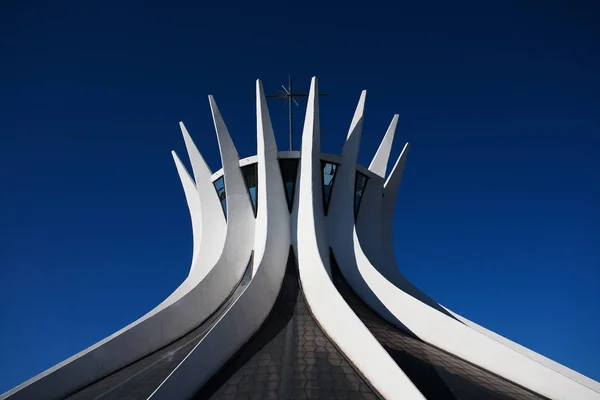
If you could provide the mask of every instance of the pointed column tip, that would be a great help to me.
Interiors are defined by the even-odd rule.
[[[218,105],[217,107],[216,101],[213,95],[211,94],[208,95],[209,104],[211,108],[211,113],[212,111],[214,116],[214,111],[215,109],[218,113],[219,112]]]
[[[363,109],[361,111],[364,115],[364,111],[366,100],[367,90],[363,90],[362,89],[361,94],[359,101],[359,104],[357,108],[358,111],[358,107],[359,108]]]
[[[183,122],[184,121],[179,121],[179,126],[183,136],[189,136],[189,134],[186,127]]]
[[[208,95],[209,105],[211,109],[211,112],[213,116],[213,122],[215,122],[215,118],[218,114],[220,118],[220,112],[215,99],[213,95],[211,94]]]
[[[318,86],[318,78],[314,75],[311,79],[311,81],[308,100],[309,99],[310,100],[312,95],[312,100],[318,102],[318,91],[319,93]]]
[[[381,177],[386,177],[387,168],[397,126],[398,118],[399,114],[394,114],[394,115],[384,136],[378,149],[369,166],[369,170]]]
[[[263,82],[259,79],[257,79],[256,82],[256,90],[257,94],[256,98],[258,99],[264,97],[264,91],[262,83]]]
[[[179,124],[180,129],[182,134],[184,138],[184,140],[190,139],[191,141],[191,138],[188,131],[187,130],[186,126],[184,125],[183,121],[180,121]]]
[[[258,107],[262,107],[263,102],[266,108],[266,99],[262,82],[259,78],[258,80],[257,78],[255,88],[256,96],[255,94],[256,100],[256,104],[257,110],[258,112]]]

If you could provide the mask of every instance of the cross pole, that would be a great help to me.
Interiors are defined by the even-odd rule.
[[[289,133],[290,151],[294,150],[293,149],[293,112],[292,101],[297,106],[299,105],[295,98],[298,97],[307,97],[310,95],[307,93],[294,93],[292,90],[292,77],[290,74],[287,88],[282,85],[283,90],[276,94],[265,95],[266,98],[276,98],[284,100],[288,102],[289,108]],[[320,93],[319,96],[327,96],[327,93]]]

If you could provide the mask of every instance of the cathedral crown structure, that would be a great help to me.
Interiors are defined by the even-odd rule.
[[[50,399],[275,399],[304,398],[359,399],[600,399],[599,383],[484,328],[434,301],[401,274],[394,257],[392,234],[394,206],[409,148],[407,142],[388,174],[388,162],[399,116],[394,116],[369,167],[357,165],[367,91],[362,91],[340,156],[320,152],[318,81],[312,78],[300,151],[278,151],[261,81],[256,82],[257,155],[241,160],[213,97],[209,98],[223,169],[211,172],[184,125],[180,124],[192,170],[190,175],[176,153],[172,153],[189,209],[193,231],[193,254],[188,276],[162,303],[124,328],[4,394],[0,398],[15,400]]]

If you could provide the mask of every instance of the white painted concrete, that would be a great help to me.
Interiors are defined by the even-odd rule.
[[[2,398],[19,399],[58,399],[131,363],[174,341],[196,327],[218,308],[231,292],[245,271],[253,247],[254,227],[254,215],[243,177],[239,168],[239,158],[214,102],[210,98],[223,164],[228,211],[232,220],[228,223],[224,247],[215,266],[199,282],[197,273],[204,268],[194,268],[186,280],[161,304],[141,318],[117,332],[2,395]],[[202,182],[198,177],[210,177],[210,172],[197,153],[192,160],[192,165],[195,169],[201,204],[207,205],[207,212],[222,215],[220,202],[211,203],[219,206],[215,209],[210,208],[211,201],[203,202],[204,197],[209,196],[206,181]],[[221,250],[217,248],[206,251],[206,256],[215,258],[213,252]],[[203,237],[209,237],[211,233],[204,224]],[[210,196],[217,196],[213,187]]]
[[[385,185],[382,208],[375,200],[381,192],[378,181],[366,190],[372,190],[372,196],[367,196],[363,199],[374,203],[361,205],[361,213],[358,219],[363,218],[371,223],[382,221],[382,240],[364,240],[373,252],[378,242],[383,245],[376,250],[379,255],[372,258],[367,257],[361,246],[360,237],[367,237],[371,234],[377,235],[375,227],[362,223],[363,235],[358,228],[354,231],[354,252],[360,275],[371,291],[390,312],[410,331],[425,341],[529,389],[553,399],[599,399],[600,395],[596,389],[596,383],[589,379],[585,380],[573,374],[565,374],[566,367],[559,369],[538,357],[533,356],[534,352],[520,349],[481,327],[477,327],[469,321],[446,310],[419,290],[401,275],[394,260],[391,236],[391,224],[396,196],[405,162],[408,148],[407,143]],[[367,301],[363,286],[354,284],[358,288],[357,293]],[[380,218],[372,217],[380,209],[382,213]]]
[[[321,176],[319,143],[320,137],[317,79],[312,79],[302,139],[302,156],[300,166],[300,179],[298,183],[297,241],[296,245],[300,278],[308,306],[321,327],[381,395],[389,399],[424,399],[421,394],[386,352],[345,302],[336,289],[329,276],[329,253],[324,221],[321,190]]]
[[[395,286],[373,267],[360,248],[360,244],[355,234],[355,251],[360,272],[368,285],[384,305],[418,337],[435,346],[551,399],[600,399],[600,394],[549,368],[475,331],[464,324],[428,306]]]
[[[418,299],[429,306],[447,315],[452,315],[436,302],[416,287],[402,275],[395,261],[392,238],[393,218],[394,208],[404,168],[410,147],[410,143],[406,143],[404,147],[384,185],[382,185],[382,179],[370,179],[366,188],[361,205],[361,209],[356,222],[357,234],[360,241],[362,250],[371,262],[385,278],[405,292]]]
[[[247,342],[267,318],[278,296],[286,270],[286,263],[290,246],[290,218],[278,161],[278,153],[274,135],[261,82],[257,80],[257,111],[258,205],[254,246],[254,261],[253,278],[246,289],[208,334],[170,375],[152,395],[151,399],[188,399],[207,382],[211,376]]]
[[[202,220],[201,225],[205,227],[210,227],[210,234],[208,234],[201,240],[198,254],[203,254],[202,258],[193,263],[190,272],[195,271],[197,281],[202,280],[218,261],[224,245],[226,233],[226,222],[223,214],[215,212],[221,208],[220,200],[215,194],[215,189],[210,179],[211,171],[195,145],[184,124],[180,122],[180,126],[195,179],[197,192],[200,199],[200,216]]]
[[[395,114],[377,151],[368,169],[382,178],[386,176],[387,166],[389,158],[398,121],[399,115]]]
[[[382,214],[383,225],[382,238],[374,231],[375,225],[368,222],[377,220],[376,213],[360,215],[357,222],[358,237],[368,259],[371,260],[381,274],[398,288],[436,309],[449,315],[473,329],[539,363],[556,371],[595,391],[600,393],[600,383],[589,378],[550,359],[493,332],[477,324],[441,305],[416,287],[402,275],[395,259],[393,247],[392,228],[393,213],[409,147],[408,142],[404,148],[385,184],[385,202]],[[379,209],[379,205],[365,206],[367,210]],[[383,256],[383,262],[375,262],[377,254]],[[375,245],[382,244],[381,248]],[[368,187],[367,192],[372,189]],[[378,240],[373,240],[374,236]]]
[[[457,314],[446,308],[453,316],[471,328],[526,356],[539,363],[552,369],[597,392],[600,393],[600,383],[593,380],[548,358],[525,347],[485,328]]]
[[[190,271],[191,275],[201,250],[202,224],[202,218],[200,198],[194,182],[190,175],[177,155],[175,151],[171,151],[177,170],[184,192],[190,214],[190,218],[192,226],[193,242],[193,253]]]
[[[365,282],[359,271],[353,248],[354,217],[356,164],[360,145],[366,97],[366,91],[363,91],[356,109],[342,152],[340,164],[335,175],[327,219],[327,230],[329,243],[335,256],[341,272],[345,279],[355,292],[374,310],[388,321],[401,329],[405,329],[404,325],[385,307]],[[361,207],[361,213],[370,214],[369,210]],[[367,183],[367,190],[369,190],[369,183]]]
[[[196,347],[151,396],[155,399],[187,398],[203,385],[260,327],[273,307],[282,284],[290,243],[295,246],[301,282],[308,306],[321,327],[329,337],[378,392],[388,399],[423,399],[420,393],[344,301],[330,280],[329,247],[333,249],[342,273],[355,292],[375,311],[400,328],[410,331],[425,341],[494,373],[552,399],[600,399],[600,384],[584,376],[494,333],[443,307],[410,283],[399,271],[394,256],[392,237],[392,216],[409,147],[407,142],[385,184],[384,179],[398,116],[394,117],[369,168],[356,165],[364,115],[365,91],[361,96],[341,156],[320,153],[320,137],[317,80],[313,78],[307,107],[301,152],[278,152],[261,82],[257,81],[257,155],[240,160],[214,99],[209,96],[223,164],[222,170],[212,174],[182,123],[181,127],[195,179],[195,183],[175,153],[174,159],[190,211],[194,241],[192,263],[188,277],[166,300],[141,318],[107,338],[0,396],[13,399],[57,399],[118,369],[177,339],[197,326],[220,307],[244,274],[250,254],[254,251],[252,279]],[[301,154],[294,205],[290,218],[277,158],[298,158]],[[321,159],[339,164],[331,197],[328,216],[323,213]],[[258,167],[258,212],[255,218],[240,167],[256,162]],[[354,187],[356,170],[369,177],[356,223],[354,219]],[[228,219],[226,223],[213,183],[224,175]]]

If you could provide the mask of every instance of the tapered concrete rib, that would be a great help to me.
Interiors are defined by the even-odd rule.
[[[453,399],[493,399],[548,400],[544,397],[536,394],[470,363],[426,343],[410,334],[401,331],[388,323],[370,309],[355,293],[344,280],[339,270],[336,266],[335,257],[332,257],[332,265],[333,281],[345,300],[391,356],[428,400]]]
[[[370,165],[369,166],[369,170],[383,178],[386,176],[387,167],[390,154],[396,129],[399,116],[398,114],[395,114],[390,124],[378,149]]]
[[[400,273],[395,258],[393,248],[392,231],[394,208],[409,147],[407,142],[392,171],[385,184],[385,192],[382,216],[383,227],[381,243],[382,247],[373,252],[367,251],[373,246],[367,245],[362,247],[367,257],[382,275],[397,287],[435,309],[452,317],[480,333],[541,364],[595,391],[600,393],[600,384],[589,378],[491,331],[479,325],[441,305],[417,288]],[[362,245],[369,240],[369,235],[362,235],[362,225],[359,234],[359,239]],[[373,188],[368,186],[363,202],[367,201],[368,192]],[[377,261],[377,255],[382,255],[382,262]],[[362,221],[361,214],[358,220],[359,225]],[[374,208],[365,204],[365,209]],[[364,221],[366,226],[368,217]],[[368,225],[373,228],[373,223]]]
[[[290,243],[290,219],[277,156],[277,148],[261,82],[257,80],[257,133],[258,167],[258,204],[254,240],[250,237],[238,238],[255,246],[255,261],[252,279],[246,288],[206,336],[150,397],[153,399],[189,398],[205,384],[252,336],[261,326],[268,316],[277,298],[284,278]]]
[[[223,167],[225,178],[229,183],[225,188],[231,213],[236,216],[236,222],[228,225],[224,246],[207,249],[203,256],[196,259],[197,265],[180,286],[163,302],[139,319],[99,342],[22,384],[2,396],[13,399],[62,398],[84,387],[93,383],[173,342],[198,326],[214,313],[239,283],[246,269],[251,254],[254,234],[254,217],[247,190],[239,169],[239,160],[233,144],[225,138],[221,151],[225,154]],[[197,187],[202,190],[199,194],[203,216],[205,210],[212,215],[223,214],[219,202],[203,201],[217,196],[210,178],[209,170],[196,161]],[[206,259],[218,259],[214,267],[208,267],[205,277],[200,272],[205,269],[197,267]],[[249,242],[239,242],[239,237],[249,238]],[[200,240],[202,250],[207,240]],[[204,233],[205,239],[213,234]],[[221,136],[229,135],[221,130]],[[208,176],[208,184],[203,179]],[[203,220],[202,226],[207,226]]]
[[[525,347],[483,327],[459,315],[444,307],[449,313],[469,327],[514,350],[548,367],[599,393],[600,393],[600,383],[593,380],[550,359]]]
[[[195,310],[201,318],[205,319],[215,311],[241,279],[246,268],[252,249],[254,237],[254,214],[246,185],[239,166],[239,159],[237,151],[212,96],[209,99],[215,125],[223,167],[228,216],[225,242],[221,253],[217,262],[194,292],[195,300],[203,305]],[[210,212],[223,214],[220,203],[217,209]],[[213,185],[212,192],[216,193]]]
[[[400,182],[402,179],[402,175],[410,147],[410,143],[406,143],[395,164],[383,187],[383,204],[382,213],[385,217],[394,215],[394,208],[396,204],[396,200],[400,186]],[[392,231],[394,224],[393,219],[387,218],[389,219],[383,218],[382,230],[383,239],[385,242],[384,246],[389,251],[390,249],[393,253],[392,238]],[[393,254],[388,254],[388,256],[393,256]]]
[[[218,108],[212,95],[210,95],[209,100],[215,128],[219,145],[225,178],[224,183],[227,195],[227,229],[228,235],[226,240],[232,240],[238,243],[245,232],[239,231],[236,228],[247,223],[248,218],[254,220],[254,214],[243,175],[239,167],[239,156]]]
[[[365,253],[371,260],[378,261],[381,257],[382,224],[383,188],[386,170],[396,128],[397,124],[398,116],[397,113],[392,120],[376,153],[370,165],[369,170],[377,176],[370,177],[366,187],[363,191],[360,210],[356,218],[356,229]],[[394,265],[393,267],[388,268],[391,274],[400,275]]]
[[[409,150],[410,144],[406,143],[382,189],[380,181],[369,182],[364,194],[362,212],[357,219],[357,235],[361,244],[360,250],[386,279],[407,293],[433,308],[449,316],[452,315],[434,300],[415,286],[401,274],[396,262],[393,247],[393,217],[396,200]]]
[[[196,262],[192,264],[190,274],[194,271],[197,279],[203,279],[210,270],[215,265],[219,258],[224,245],[226,233],[226,223],[225,218],[222,212],[218,212],[221,208],[220,200],[216,194],[214,186],[211,180],[211,172],[209,168],[195,145],[184,124],[180,121],[180,126],[194,175],[197,192],[200,199],[200,207],[201,225],[205,227],[210,227],[210,233],[205,236],[203,241],[200,242],[199,253],[202,257],[196,258]]]
[[[361,94],[341,156],[321,154],[317,80],[313,77],[306,114],[301,152],[278,152],[262,84],[256,82],[257,140],[258,155],[241,161],[213,97],[209,97],[223,168],[213,175],[181,122],[180,124],[194,175],[193,180],[176,153],[172,153],[190,212],[195,243],[189,275],[171,295],[151,311],[119,331],[0,396],[0,399],[101,399],[151,395],[154,399],[227,397],[233,389],[241,396],[256,395],[250,388],[237,386],[241,379],[256,379],[252,389],[259,389],[266,376],[262,359],[270,358],[269,373],[277,379],[279,395],[292,394],[292,387],[306,385],[304,395],[327,395],[332,381],[344,374],[345,394],[411,399],[460,397],[487,398],[490,392],[509,398],[600,400],[600,384],[484,328],[444,308],[409,282],[399,271],[393,254],[392,225],[394,208],[409,147],[407,142],[385,183],[386,168],[398,118],[393,119],[369,168],[356,165],[364,116],[365,92]],[[300,158],[290,216],[278,157]],[[258,208],[255,215],[240,166],[256,162]],[[323,159],[337,164],[327,217],[323,209]],[[212,181],[224,177],[228,223]],[[367,178],[359,209],[355,208],[357,170]],[[307,344],[326,348],[309,352]],[[293,374],[300,369],[306,372],[302,377]],[[299,261],[294,263],[293,245]]]
[[[387,309],[370,289],[360,274],[353,248],[354,244],[353,235],[355,228],[355,211],[354,202],[356,167],[363,123],[366,92],[364,90],[360,98],[342,151],[341,162],[336,171],[332,189],[327,222],[327,226],[329,242],[340,268],[342,275],[358,295],[373,309],[389,322],[405,330],[407,328],[391,313]],[[361,212],[377,212],[377,209],[368,209],[362,208]],[[368,182],[366,189],[370,189]]]
[[[395,399],[424,399],[421,394],[399,368],[344,301],[331,281],[329,273],[329,251],[325,231],[321,189],[322,184],[319,151],[320,132],[319,127],[318,92],[317,79],[312,79],[302,139],[302,155],[301,159],[298,204],[297,237],[297,250],[300,279],[309,308],[323,330],[372,385],[384,398]]]
[[[417,289],[400,274],[390,274],[390,266],[397,268],[394,260],[391,238],[391,222],[393,215],[393,208],[408,148],[408,144],[404,149],[385,185],[382,210],[383,234],[381,258],[377,258],[376,265],[366,256],[356,231],[353,238],[355,257],[361,277],[387,310],[411,332],[422,340],[465,360],[537,393],[552,399],[599,399],[600,394],[568,377],[506,346],[484,334],[476,331],[458,320],[447,311]],[[380,271],[385,271],[396,280],[393,282]],[[361,293],[356,293],[368,303]]]
[[[356,161],[358,154],[364,119],[365,104],[367,91],[363,90],[361,93],[357,107],[354,114],[344,147],[341,154],[342,158],[347,157],[349,160],[354,158],[354,165],[356,165]]]
[[[252,277],[252,260],[250,260],[243,278],[230,296],[220,305],[218,310],[199,326],[184,336],[151,354],[104,378],[68,397],[63,400],[119,400],[125,398],[145,399],[152,394],[161,383],[181,362],[214,325],[222,315],[223,311],[228,309],[232,303],[245,288]]]
[[[286,232],[290,231],[289,218],[282,208],[286,199],[283,184],[277,184],[276,181],[281,175],[277,156],[278,150],[261,80],[256,80],[256,89],[257,143],[258,169],[258,182],[265,182],[264,190],[258,190],[258,204],[266,205],[257,209],[257,216],[254,248],[257,259],[262,260],[267,247],[274,239],[272,235],[277,235],[282,233],[271,232],[268,227],[274,228],[274,221],[268,221],[272,217],[283,218]],[[286,254],[278,253],[277,262],[281,261],[282,255],[284,263]],[[286,242],[290,242],[288,233]]]
[[[200,198],[194,182],[184,165],[182,163],[175,151],[171,151],[184,192],[190,215],[192,225],[193,243],[193,253],[190,271],[191,274],[197,261],[198,257],[200,253],[202,232],[202,220]]]
[[[401,180],[411,143],[406,143],[396,161],[391,172],[382,188],[376,188],[369,183],[365,191],[365,201],[369,202],[373,191],[377,197],[383,190],[383,196],[379,198],[375,208],[367,204],[363,210],[369,210],[369,215],[365,214],[359,215],[357,223],[360,226],[367,225],[369,217],[378,212],[380,224],[368,224],[371,230],[379,230],[376,234],[378,239],[371,247],[360,231],[358,233],[363,249],[380,272],[390,281],[400,287],[405,288],[410,287],[410,293],[431,305],[437,304],[417,289],[407,280],[401,274],[396,263],[393,247],[393,221],[394,209]],[[441,306],[437,305],[437,309],[442,310]],[[378,254],[374,258],[373,254]]]
[[[361,251],[357,237],[355,236],[355,250],[360,272],[370,288],[377,296],[389,311],[407,326],[409,330],[422,340],[539,394],[552,399],[600,399],[600,394],[541,364],[532,360],[488,337],[475,331],[457,320],[430,307],[395,286],[377,271]]]
[[[408,154],[410,147],[410,143],[406,143],[403,148],[398,158],[395,163],[391,173],[387,178],[384,187],[384,194],[389,197],[386,200],[386,208],[385,213],[389,210],[393,210],[397,196],[401,181]]]
[[[214,312],[242,277],[252,250],[251,245],[237,247],[238,238],[248,235],[253,238],[254,230],[254,216],[246,185],[239,166],[239,157],[237,151],[213,97],[209,96],[210,104],[222,162],[227,206],[227,212],[231,219],[226,225],[221,205],[211,178],[211,172],[182,123],[180,124],[196,180],[196,185],[200,199],[202,222],[203,227],[210,227],[210,232],[206,232],[205,239],[201,241],[200,257],[198,257],[196,265],[190,275],[194,278],[183,283],[166,301],[179,297],[181,292],[187,293],[191,288],[196,286],[198,281],[207,280],[205,284],[198,287],[194,292],[195,296],[206,295],[198,315],[204,319]],[[222,267],[222,271],[212,272],[216,267]],[[226,233],[221,239],[223,227]]]

